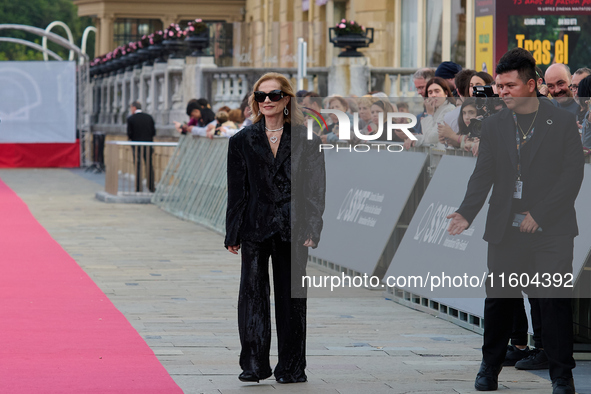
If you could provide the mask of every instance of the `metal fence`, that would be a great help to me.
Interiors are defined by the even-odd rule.
[[[108,141],[105,146],[105,165],[106,169],[105,180],[105,191],[113,196],[150,195],[154,190],[155,186],[160,180],[175,148],[178,143],[151,142]]]
[[[158,184],[156,192],[153,196],[152,202],[164,210],[176,216],[193,221],[221,233],[225,233],[225,215],[227,200],[227,182],[226,177],[228,138],[211,139],[191,136],[182,136]]]

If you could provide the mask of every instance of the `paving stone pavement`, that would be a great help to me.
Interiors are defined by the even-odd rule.
[[[239,348],[236,311],[240,260],[224,249],[222,236],[193,223],[176,218],[152,205],[106,204],[95,200],[94,195],[103,187],[77,171],[57,169],[0,170],[0,176],[28,205],[34,216],[91,277],[151,347],[161,362],[185,393],[431,393],[474,393],[473,382],[480,362],[482,337],[450,323],[386,300],[381,292],[359,289],[355,298],[310,298],[308,304],[307,371],[309,382],[295,385],[277,385],[273,379],[257,384],[244,384],[237,380]],[[500,375],[500,392],[523,393],[551,393],[550,381],[530,373],[507,368]],[[276,361],[276,348],[272,348],[272,363]]]

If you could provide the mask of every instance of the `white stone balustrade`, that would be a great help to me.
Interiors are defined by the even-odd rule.
[[[268,72],[278,72],[286,76],[295,86],[297,71],[294,67],[277,69],[232,67],[217,68],[211,58],[203,57],[195,58],[189,57],[184,59],[170,59],[166,62],[156,63],[152,66],[143,66],[138,69],[92,78],[90,82],[92,90],[91,99],[86,105],[86,114],[91,121],[91,130],[114,134],[126,134],[126,119],[129,114],[129,104],[137,100],[142,104],[144,111],[154,116],[158,136],[177,136],[172,121],[188,121],[185,111],[187,102],[191,99],[206,97],[211,103],[214,111],[225,105],[236,109],[259,77]],[[360,92],[375,90],[384,91],[393,97],[417,96],[412,83],[412,75],[417,69],[375,68],[368,67],[365,71],[361,70],[357,73],[363,81],[354,81]],[[329,83],[338,84],[338,78],[329,78],[330,68],[309,68],[304,83],[304,89],[317,91],[321,96],[327,96],[330,90]],[[353,94],[344,91],[342,95]],[[367,85],[367,90],[360,88]]]

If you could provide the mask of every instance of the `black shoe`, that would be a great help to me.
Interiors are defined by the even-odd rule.
[[[306,375],[305,375],[298,378],[286,377],[281,377],[276,379],[277,382],[281,384],[296,383],[307,382],[307,378]]]
[[[547,356],[543,349],[535,349],[530,352],[530,355],[526,358],[515,363],[515,368],[522,370],[536,370],[547,369],[549,368],[549,364]]]
[[[519,361],[529,356],[530,352],[529,346],[522,350],[512,345],[508,345],[506,354],[505,359],[502,365],[505,366],[513,366]]]
[[[575,394],[575,389],[574,382],[572,378],[557,378],[552,382],[553,388],[553,394]]]
[[[239,380],[243,382],[255,382],[259,383],[260,380],[262,380],[266,379],[272,375],[272,374],[273,373],[269,372],[268,376],[262,377],[260,377],[256,374],[252,372],[247,371],[243,371],[239,376]]]
[[[502,369],[502,365],[496,366],[491,366],[482,361],[480,368],[475,381],[475,386],[476,390],[481,391],[494,391],[498,389],[498,375]]]

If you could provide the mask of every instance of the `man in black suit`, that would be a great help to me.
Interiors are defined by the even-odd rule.
[[[537,272],[541,281],[543,273],[564,275],[572,272],[573,241],[578,232],[574,203],[582,182],[584,163],[582,146],[574,115],[536,97],[535,61],[529,51],[516,47],[501,58],[496,69],[496,83],[499,94],[508,107],[483,121],[479,154],[475,169],[470,179],[465,197],[459,209],[447,217],[451,219],[448,231],[451,235],[459,234],[468,227],[482,207],[492,186],[492,192],[484,237],[488,244],[488,270],[494,274],[493,281],[488,280],[484,314],[484,329],[483,360],[475,382],[475,388],[480,391],[496,390],[512,326],[514,308],[522,308],[521,289],[529,295],[532,308],[538,308],[541,316],[542,338],[548,359],[554,394],[575,393],[571,370],[576,366],[573,357],[573,330],[570,289],[552,286],[548,287],[531,285],[524,288],[511,288],[506,281],[510,274],[527,273],[531,279]],[[501,289],[500,274],[505,274],[505,287]],[[515,214],[522,214],[523,219],[519,225]]]
[[[142,112],[140,102],[134,101],[130,106],[130,112],[133,114],[127,118],[127,134],[130,141],[151,142],[156,134],[155,123],[151,116]],[[136,192],[140,192],[142,189],[141,164],[141,156],[143,156],[148,168],[148,187],[151,192],[155,192],[154,181],[154,174],[152,160],[153,148],[150,146],[133,146],[133,152],[134,160],[136,167]]]

